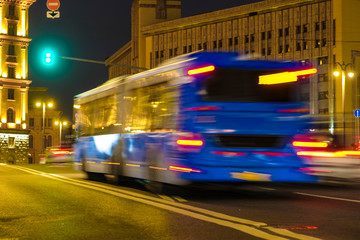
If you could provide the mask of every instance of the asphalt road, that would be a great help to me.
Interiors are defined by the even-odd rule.
[[[118,185],[107,182],[86,181],[83,174],[76,172],[62,171],[60,166],[56,171],[40,171],[21,166],[0,165],[0,240],[9,239],[207,239],[324,239],[328,240],[337,239],[346,240],[359,239],[360,233],[360,187],[359,183],[333,184],[269,184],[265,185],[249,184],[222,188],[212,185],[195,189],[169,188],[165,194],[159,194],[146,190],[140,182],[133,181]]]

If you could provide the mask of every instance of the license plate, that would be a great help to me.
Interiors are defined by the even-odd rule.
[[[248,172],[244,171],[246,172],[231,172],[231,174],[232,178],[244,180],[249,181],[271,181],[270,179],[271,175],[267,174],[258,173],[252,172]]]

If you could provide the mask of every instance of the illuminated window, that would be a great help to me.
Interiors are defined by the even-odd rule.
[[[303,41],[303,50],[307,50],[308,49],[308,45],[307,41]]]
[[[15,113],[13,109],[12,108],[8,108],[7,113],[7,122],[10,123],[14,123],[15,121]]]
[[[320,41],[321,40],[317,39],[315,41],[315,46],[313,47],[318,48],[320,47]]]
[[[8,99],[13,100],[15,99],[15,95],[14,97],[15,93],[15,90],[13,89],[8,89]]]
[[[15,148],[15,138],[13,137],[8,137],[8,148]]]
[[[285,47],[285,51],[286,53],[290,51],[290,49],[289,44],[286,44]]]

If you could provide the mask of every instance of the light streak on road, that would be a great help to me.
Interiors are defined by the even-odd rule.
[[[159,208],[204,221],[231,228],[256,237],[269,240],[285,240],[290,237],[295,239],[304,240],[321,240],[318,238],[292,232],[288,230],[276,228],[269,226],[265,223],[250,220],[231,216],[213,211],[192,206],[177,202],[173,202],[166,200],[137,193],[108,186],[106,186],[82,180],[78,180],[69,178],[55,174],[51,174],[23,167],[19,166],[7,165],[9,167],[30,173],[66,183],[94,190],[112,195]],[[274,235],[273,233],[277,234],[279,235]]]

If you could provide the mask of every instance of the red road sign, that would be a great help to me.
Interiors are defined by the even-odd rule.
[[[46,4],[48,9],[52,11],[55,11],[59,9],[60,5],[60,1],[58,0],[47,0],[47,3]]]

